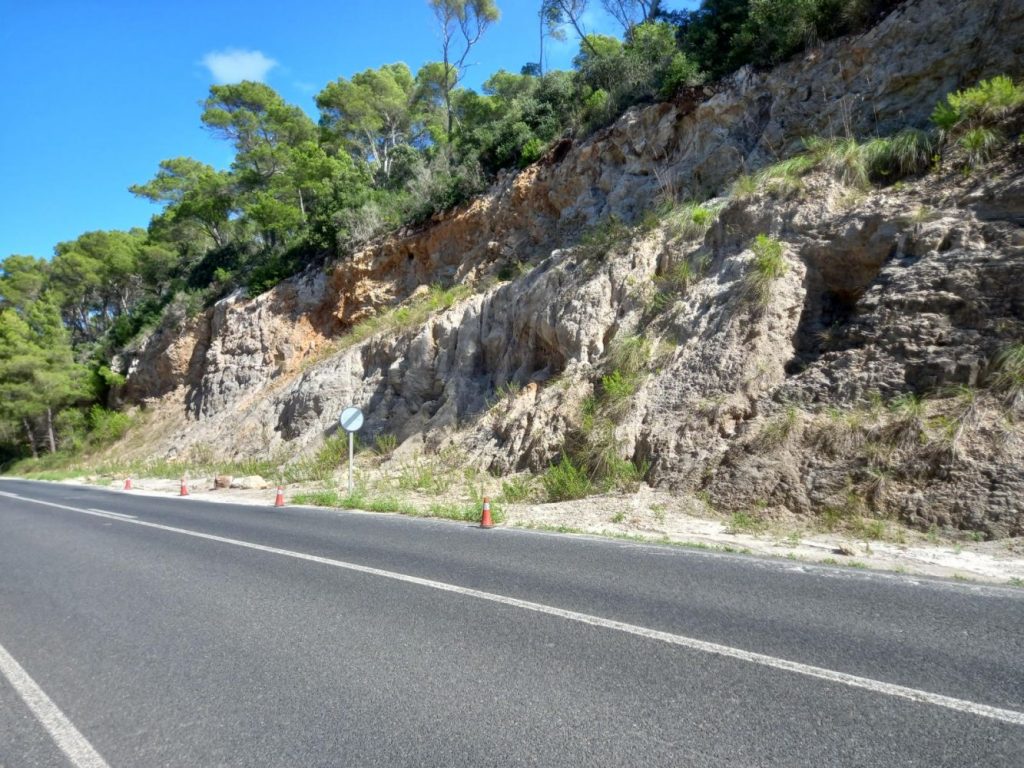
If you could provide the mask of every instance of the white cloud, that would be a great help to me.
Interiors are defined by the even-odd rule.
[[[220,84],[235,83],[245,80],[262,82],[269,71],[277,65],[276,61],[266,56],[261,51],[250,51],[234,49],[229,49],[223,51],[207,53],[202,60],[202,64],[207,67],[215,81]]]

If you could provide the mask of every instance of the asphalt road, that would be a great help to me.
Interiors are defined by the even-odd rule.
[[[3,768],[209,766],[1015,766],[1024,765],[1024,590],[962,584],[628,543],[377,515],[221,504],[59,485],[0,480],[0,764]]]

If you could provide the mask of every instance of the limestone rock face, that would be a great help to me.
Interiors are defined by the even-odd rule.
[[[581,145],[560,144],[539,164],[501,178],[489,193],[419,229],[383,239],[326,272],[308,272],[250,300],[235,294],[190,320],[180,312],[126,360],[125,399],[181,412],[183,425],[154,435],[146,450],[170,454],[201,444],[229,458],[308,454],[336,431],[336,417],[346,405],[359,404],[366,415],[365,436],[394,434],[402,451],[429,451],[457,442],[480,467],[496,473],[547,467],[579,435],[583,405],[610,371],[609,347],[637,333],[652,341],[651,361],[634,397],[615,416],[615,435],[622,457],[649,464],[649,483],[704,493],[723,510],[775,505],[803,514],[832,508],[846,514],[852,498],[921,525],[955,525],[1001,535],[1024,532],[1024,438],[985,389],[999,351],[1024,337],[1024,158],[1014,149],[989,173],[968,176],[953,170],[877,191],[855,194],[823,173],[807,177],[801,195],[725,201],[707,236],[688,240],[669,222],[578,243],[581,231],[612,216],[633,224],[667,191],[700,199],[725,192],[732,178],[797,151],[804,135],[879,135],[924,122],[944,93],[1000,72],[1020,75],[1024,66],[1024,0],[910,0],[864,36],[833,42],[769,73],[740,72],[728,81],[679,101],[634,110]],[[473,286],[471,296],[413,326],[399,326],[358,343],[343,343],[349,328],[434,284]],[[787,268],[762,304],[751,299],[752,240],[761,233],[779,240]],[[668,277],[685,261],[696,275],[686,288],[670,287]],[[945,399],[916,409],[900,398],[938,394]]]

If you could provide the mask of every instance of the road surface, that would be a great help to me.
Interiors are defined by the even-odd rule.
[[[1024,590],[955,583],[623,542],[367,514],[237,505],[3,479],[0,483],[0,764],[3,768],[209,766],[1015,766],[1024,763]]]

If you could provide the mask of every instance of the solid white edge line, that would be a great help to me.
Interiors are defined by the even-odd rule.
[[[109,768],[108,764],[90,743],[4,647],[0,644],[0,672],[9,682],[34,715],[75,768]]]
[[[686,648],[865,690],[987,718],[1024,727],[1024,712],[1005,709],[784,659],[720,644],[534,602],[358,564],[136,519],[128,519],[105,512],[95,511],[9,494],[5,494],[28,502],[170,532],[306,561],[480,599],[593,626],[617,631]]]

